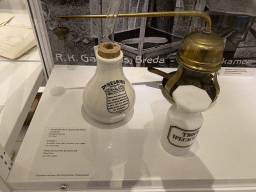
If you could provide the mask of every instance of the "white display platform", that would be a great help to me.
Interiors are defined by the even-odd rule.
[[[0,103],[3,107],[0,113],[0,143],[4,148],[7,153],[10,154],[12,150],[27,115],[34,99],[39,88],[43,80],[43,71],[41,62],[21,62],[0,61]]]
[[[159,87],[162,78],[149,72],[144,68],[124,68],[124,73],[133,85],[136,93],[136,102],[133,114],[128,119],[116,124],[102,124],[90,118],[84,111],[82,105],[82,96],[83,88],[95,72],[96,67],[82,66],[55,66],[46,87],[7,181],[13,190],[60,190],[61,185],[66,185],[68,191],[97,189],[107,191],[113,190],[136,191],[256,191],[256,120],[255,116],[256,102],[256,77],[237,77],[222,76],[218,79],[221,89],[216,105],[204,113],[204,123],[190,153],[182,157],[173,156],[164,151],[160,144],[160,137],[166,113],[171,105],[164,98]],[[43,154],[48,146],[51,151],[56,144],[56,150]],[[65,149],[70,151],[62,153]]]

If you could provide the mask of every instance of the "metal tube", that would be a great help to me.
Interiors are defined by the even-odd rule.
[[[128,17],[160,17],[169,16],[176,17],[174,16],[184,17],[182,16],[191,17],[200,17],[204,19],[206,21],[205,32],[211,32],[211,19],[209,15],[206,12],[202,11],[170,11],[166,12],[156,12],[138,13],[129,13],[123,14],[113,15],[113,17],[121,17],[119,18]],[[58,16],[58,18],[105,18],[108,16],[106,15],[65,15],[61,16]]]

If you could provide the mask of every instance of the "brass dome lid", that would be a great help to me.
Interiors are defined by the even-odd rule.
[[[185,67],[194,70],[204,72],[212,72],[216,71],[220,69],[223,58],[224,46],[224,42],[222,38],[217,34],[213,32],[208,33],[200,31],[196,31],[187,35],[184,39],[180,47],[176,57],[177,61]]]

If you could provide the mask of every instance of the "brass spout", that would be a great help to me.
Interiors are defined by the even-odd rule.
[[[211,19],[209,15],[206,12],[202,11],[170,11],[166,12],[156,12],[138,13],[127,13],[123,14],[113,15],[113,17],[121,17],[119,18],[128,17],[160,17],[169,16],[176,17],[174,16],[184,17],[182,16],[191,17],[199,17],[203,18],[206,22],[205,28],[204,32],[209,33],[211,32]],[[106,15],[65,15],[61,16],[58,16],[58,18],[105,18],[108,16]],[[109,16],[111,16],[110,14]]]

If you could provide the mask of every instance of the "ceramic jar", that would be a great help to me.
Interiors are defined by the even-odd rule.
[[[119,55],[114,58],[105,58],[100,55],[105,55],[103,54],[99,55],[99,45],[94,48],[95,53],[97,62],[97,68],[95,74],[85,87],[83,93],[83,105],[87,113],[92,117],[98,121],[105,123],[114,123],[122,120],[126,118],[128,114],[132,112],[135,102],[135,92],[133,87],[125,76],[123,72],[122,64],[123,60],[123,54],[121,50]],[[111,52],[111,47],[109,51],[106,47],[105,50]],[[116,45],[120,47],[117,43]]]

